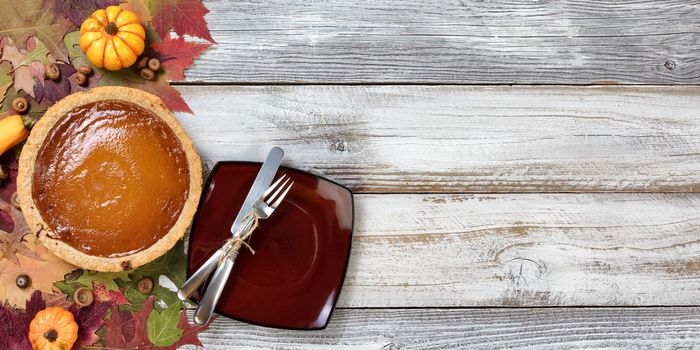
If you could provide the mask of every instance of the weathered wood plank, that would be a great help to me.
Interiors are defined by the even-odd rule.
[[[650,305],[700,305],[700,194],[514,194],[492,195],[408,195],[356,195],[355,231],[349,268],[338,304],[343,307],[520,306],[627,306]]]
[[[287,149],[287,164],[323,174],[360,192],[582,192],[629,191],[694,192],[700,190],[700,87],[553,87],[531,86],[506,87],[417,86],[179,86],[180,91],[197,115],[177,115],[192,137],[201,155],[209,162],[226,159],[261,159],[272,144]]]
[[[254,0],[247,1],[207,0],[206,4],[211,11],[207,17],[213,35],[220,45],[206,52],[187,74],[188,81],[220,82],[395,83],[670,83],[696,84],[700,82],[700,34],[700,7],[696,1],[682,0],[601,1],[579,0],[553,1],[521,1],[441,0],[433,1],[373,0],[351,1],[335,0],[313,1],[281,0],[270,1]]]
[[[206,349],[366,349],[387,350],[410,349],[579,349],[696,349],[700,343],[700,308],[626,308],[466,309],[337,309],[327,329],[320,331],[306,332],[269,329],[220,318],[214,321],[209,331],[199,335]]]

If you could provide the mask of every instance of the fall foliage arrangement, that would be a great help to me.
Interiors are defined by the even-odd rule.
[[[22,1],[0,0],[0,154],[0,304],[0,349],[76,349],[88,346],[92,348],[173,349],[186,344],[201,345],[196,334],[209,327],[192,325],[187,321],[186,308],[177,298],[175,290],[185,279],[185,253],[182,241],[164,256],[135,270],[107,273],[78,269],[55,256],[34,239],[23,217],[16,199],[17,153],[31,126],[53,104],[69,94],[99,86],[127,86],[144,90],[160,97],[171,111],[192,112],[170,81],[184,80],[184,70],[190,66],[195,58],[214,43],[204,18],[208,11],[199,0],[30,0]]]
[[[32,0],[22,1],[0,0],[0,80],[0,117],[14,113],[11,103],[18,97],[24,97],[28,103],[27,115],[37,119],[49,106],[72,92],[85,90],[95,86],[129,86],[147,91],[159,96],[172,111],[192,112],[170,82],[184,79],[184,70],[190,66],[195,58],[214,43],[203,16],[208,12],[199,0],[129,0],[125,2],[117,0]],[[83,48],[92,41],[99,41],[102,31],[110,32],[111,28],[101,29],[101,24],[92,16],[95,11],[116,5],[123,11],[115,23],[121,23],[115,30],[123,41],[111,40],[101,46],[97,43],[84,55]],[[119,53],[131,52],[126,58],[133,61],[118,62],[108,55],[113,42],[123,43]],[[90,64],[91,54],[103,53],[107,64]],[[145,79],[140,72],[144,68],[148,68],[154,73],[150,79]],[[143,39],[139,38],[138,26],[143,26]],[[93,68],[88,72],[77,71],[82,67]],[[145,63],[136,62],[137,57],[141,60],[146,57]],[[119,69],[130,64],[139,63],[127,68]],[[150,68],[148,60],[153,59]]]

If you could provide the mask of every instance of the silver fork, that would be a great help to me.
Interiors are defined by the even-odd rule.
[[[203,283],[214,268],[218,266],[204,295],[200,301],[193,320],[200,325],[206,324],[211,317],[229,276],[238,253],[238,249],[234,249],[225,246],[232,241],[228,241],[187,281],[183,285],[178,293],[178,297],[183,300],[187,298]],[[246,232],[251,229],[256,221],[269,218],[285,197],[295,183],[283,175],[268,188],[252,205],[252,216],[243,227],[241,236],[245,236]],[[198,278],[194,279],[198,274]]]

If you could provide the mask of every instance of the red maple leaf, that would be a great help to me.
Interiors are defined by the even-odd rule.
[[[113,290],[108,291],[104,283],[93,281],[92,283],[93,289],[93,293],[97,300],[102,301],[113,301],[117,305],[131,305],[124,295],[121,290],[117,291]]]
[[[112,313],[110,318],[106,323],[106,331],[104,339],[105,347],[117,349],[153,349],[153,344],[148,340],[147,331],[147,320],[149,315],[153,309],[153,303],[156,297],[152,295],[145,302],[142,310],[138,312],[119,311],[117,305],[112,304]]]
[[[45,307],[40,291],[35,291],[26,303],[26,311],[22,312],[5,303],[0,305],[0,324],[3,324],[0,328],[0,349],[11,349],[30,350],[32,347],[27,336],[30,321],[35,317],[36,313]]]
[[[154,57],[159,59],[165,72],[167,79],[172,80],[184,80],[184,70],[193,64],[194,58],[198,56],[213,44],[209,43],[202,43],[188,42],[181,36],[174,39],[168,34],[164,38],[163,42],[153,43],[150,48],[154,51]]]
[[[179,36],[189,35],[201,38],[213,43],[215,43],[208,29],[206,21],[203,17],[210,11],[198,0],[163,0],[159,8],[151,9],[153,27],[161,38],[165,38],[172,27]]]
[[[184,345],[193,345],[197,346],[202,347],[203,345],[199,339],[198,336],[199,333],[208,329],[214,319],[213,317],[209,322],[202,326],[194,325],[190,324],[187,320],[187,314],[185,309],[183,309],[180,314],[180,318],[177,327],[183,331],[181,338],[174,344],[168,347],[159,348],[159,349],[170,350],[174,350]]]
[[[112,303],[95,301],[90,305],[82,308],[74,304],[68,309],[74,316],[75,320],[79,327],[78,336],[78,340],[74,343],[73,350],[75,350],[94,344],[100,340],[96,333],[105,323],[104,318],[108,309]]]
[[[171,111],[178,111],[193,114],[192,111],[176,89],[166,82],[160,81],[145,81],[136,83],[128,80],[124,80],[128,87],[137,88],[146,91],[159,97]]]

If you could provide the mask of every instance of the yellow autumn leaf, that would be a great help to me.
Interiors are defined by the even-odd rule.
[[[26,300],[30,298],[31,294],[36,290],[46,293],[52,293],[56,290],[53,285],[55,282],[63,280],[66,274],[76,269],[76,267],[64,261],[53,254],[39,242],[24,242],[30,249],[43,260],[38,260],[21,255],[18,255],[19,265],[15,264],[6,258],[0,258],[0,302],[6,301],[11,305],[20,308],[24,308]],[[24,289],[17,287],[16,282],[16,277],[25,274],[31,278],[31,283],[29,287]]]

